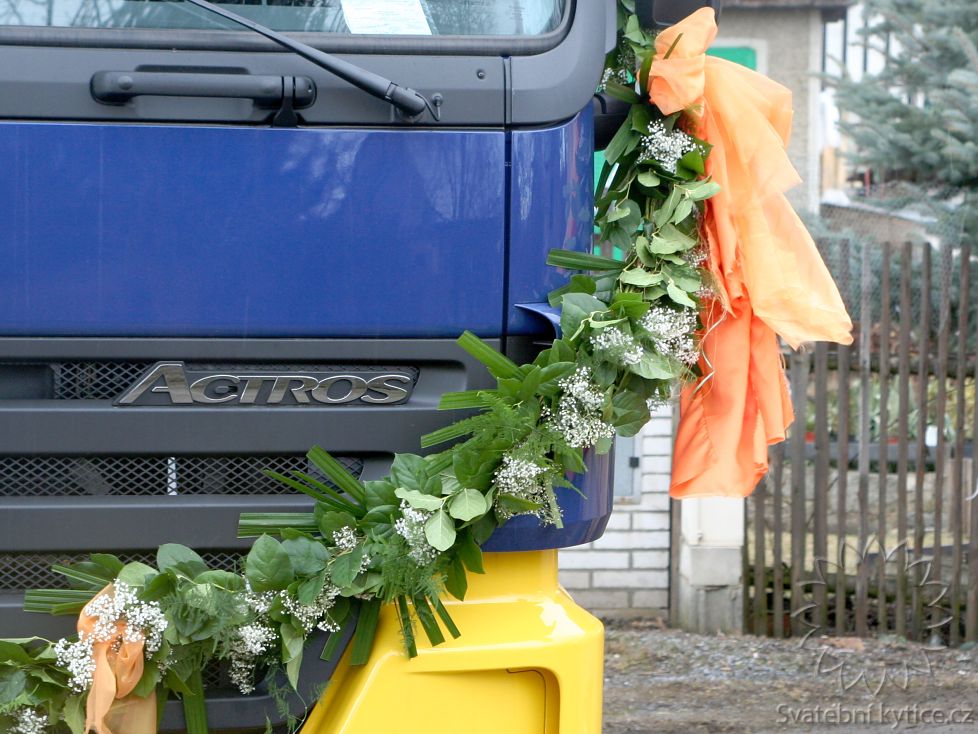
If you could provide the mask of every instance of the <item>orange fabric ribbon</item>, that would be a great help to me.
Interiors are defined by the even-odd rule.
[[[86,732],[93,731],[97,734],[155,734],[157,730],[157,711],[155,691],[145,698],[131,694],[142,676],[144,668],[144,641],[125,641],[124,636],[126,621],[121,619],[115,623],[114,630],[105,641],[97,639],[93,644],[93,653],[95,668],[86,706]],[[77,623],[77,630],[80,636],[90,637],[94,635],[99,617],[88,615],[83,608]],[[114,595],[114,587],[110,584],[96,596]]]
[[[705,170],[721,187],[721,192],[707,201],[703,229],[716,298],[703,309],[702,367],[705,377],[683,391],[670,494],[678,498],[697,496],[747,496],[767,471],[767,445],[782,441],[793,416],[777,335],[795,348],[808,341],[852,342],[852,325],[838,290],[811,237],[783,193],[801,181],[786,153],[792,115],[791,92],[768,78],[733,63],[705,55],[717,32],[713,9],[703,8],[658,35],[649,84],[650,100],[666,115],[685,110],[696,129],[689,131],[713,145]]]

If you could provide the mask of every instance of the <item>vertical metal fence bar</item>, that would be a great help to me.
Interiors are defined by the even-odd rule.
[[[837,566],[834,607],[836,622],[836,633],[841,636],[846,633],[848,626],[846,582],[847,493],[849,464],[851,456],[850,445],[850,372],[851,346],[841,344],[837,349],[837,381],[838,409],[837,444],[837,524],[836,533],[837,539],[836,560]],[[851,292],[850,248],[848,240],[843,240],[840,244],[841,278],[843,293],[847,295]]]
[[[806,628],[799,611],[803,604],[804,589],[806,536],[805,445],[806,414],[807,402],[808,354],[800,350],[791,355],[790,367],[792,400],[796,419],[789,438],[791,446],[791,499],[790,506],[791,528],[790,533],[791,555],[791,567],[790,571],[791,589],[792,634],[798,636],[804,634]]]
[[[829,402],[828,389],[828,343],[820,342],[815,345],[815,461],[813,511],[813,570],[825,571],[827,567],[828,477],[830,459],[828,413]],[[813,587],[814,618],[812,622],[824,628],[828,624],[827,585],[819,583]],[[822,569],[816,569],[816,564],[822,564]]]
[[[960,269],[957,334],[958,345],[955,390],[955,444],[952,471],[950,522],[953,541],[950,599],[952,621],[950,635],[950,643],[955,646],[961,642],[962,592],[961,576],[963,564],[963,514],[965,510],[963,497],[965,437],[967,409],[965,387],[967,370],[970,275],[970,243],[963,243],[960,250]]]
[[[752,625],[751,615],[752,597],[750,586],[747,582],[750,577],[751,566],[750,559],[751,531],[750,509],[752,505],[752,498],[745,498],[742,509],[744,533],[744,542],[742,546],[741,559],[742,566],[741,573],[741,578],[745,580],[745,585],[741,597],[741,622],[743,630],[750,630]],[[755,588],[758,582],[756,577],[753,581]]]
[[[930,245],[924,242],[921,247],[920,287],[921,303],[918,338],[917,342],[918,350],[917,401],[918,409],[914,509],[914,575],[912,591],[913,619],[913,639],[919,640],[923,639],[924,621],[924,600],[919,588],[923,580],[923,562],[925,536],[924,519],[924,499],[927,458],[926,433],[929,409],[928,396],[931,302],[932,261]]]
[[[899,435],[897,463],[897,543],[896,566],[895,633],[906,637],[907,573],[906,575],[908,531],[908,473],[910,433],[909,427],[910,399],[910,338],[912,315],[911,279],[913,275],[911,245],[906,242],[901,246],[900,261],[900,272],[898,370],[898,422],[897,431]]]
[[[945,579],[943,563],[944,500],[948,444],[946,433],[947,379],[949,371],[950,317],[950,302],[952,255],[951,247],[945,242],[941,244],[940,300],[937,361],[935,368],[937,383],[934,418],[937,437],[935,468],[933,536],[933,563],[932,576],[937,582]],[[932,623],[938,623],[943,612],[935,606],[932,611]]]
[[[864,636],[868,634],[868,588],[869,566],[865,558],[869,534],[869,491],[871,416],[870,392],[871,386],[871,339],[873,319],[871,294],[873,282],[869,247],[864,245],[861,254],[860,320],[859,347],[860,403],[859,414],[860,428],[859,433],[858,488],[859,523],[855,615],[855,630],[857,635]]]
[[[766,501],[768,478],[764,477],[760,482],[753,496],[754,532],[754,540],[753,549],[754,553],[753,566],[754,585],[753,606],[753,629],[755,634],[764,636],[767,632],[767,625],[768,611],[767,607],[766,560]]]
[[[773,629],[775,638],[781,638],[785,636],[784,616],[784,584],[783,561],[783,492],[784,444],[779,444],[770,450],[771,458],[771,475],[773,479],[773,496],[772,500],[773,528],[773,578],[772,589],[773,593],[772,608]]]
[[[978,495],[978,422],[978,319],[975,319],[975,333],[976,355],[971,364],[973,379],[973,397],[971,408],[973,417],[972,432],[972,450],[971,473],[966,503],[969,518],[968,567],[968,585],[965,610],[966,620],[965,638],[969,642],[978,642]],[[960,338],[967,340],[967,333]]]
[[[878,441],[879,448],[878,463],[878,507],[877,538],[880,548],[877,582],[877,624],[880,631],[884,632],[888,629],[887,578],[887,554],[890,549],[887,539],[887,493],[889,434],[889,417],[890,321],[891,302],[890,293],[890,269],[892,248],[890,242],[885,242],[882,247],[880,304],[879,327],[879,357],[878,382],[879,386]]]

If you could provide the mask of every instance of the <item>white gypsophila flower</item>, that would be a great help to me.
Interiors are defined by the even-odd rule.
[[[354,549],[358,543],[358,539],[355,530],[349,526],[345,526],[332,532],[332,538],[334,545],[342,551],[350,551]]]
[[[144,654],[151,655],[160,649],[168,622],[158,602],[144,602],[139,600],[135,589],[124,582],[116,581],[113,585],[113,592],[101,594],[92,599],[83,609],[83,613],[96,619],[92,635],[94,642],[110,642],[119,636],[118,623],[125,622],[121,639],[127,642],[145,642]]]
[[[657,352],[666,356],[672,357],[687,365],[695,364],[699,356],[694,337],[694,333],[697,323],[697,313],[690,309],[677,310],[662,306],[653,306],[639,322],[640,326],[649,333]]]
[[[268,613],[276,597],[275,592],[268,591],[264,592],[255,592],[246,577],[244,581],[245,589],[239,596],[238,610],[242,613],[252,612],[260,617]]]
[[[531,461],[506,453],[494,475],[493,487],[496,499],[495,508],[498,515],[504,519],[520,514],[534,514],[545,524],[555,524],[557,519],[554,515],[553,505],[548,495],[551,490],[551,471]],[[519,513],[511,511],[499,503],[498,498],[501,493],[510,495],[541,505],[536,510]]]
[[[17,722],[11,734],[43,734],[47,729],[48,723],[48,719],[47,715],[28,707],[18,709],[14,714]]]
[[[316,598],[311,604],[303,604],[296,598],[284,590],[279,593],[284,609],[298,621],[304,632],[308,634],[315,628],[325,631],[336,631],[338,627],[328,614],[340,593],[340,589],[332,584],[327,583]]]
[[[428,541],[424,531],[425,524],[433,513],[412,507],[403,499],[400,504],[400,509],[402,517],[394,522],[394,531],[405,540],[410,550],[408,555],[414,563],[420,567],[433,563],[438,557],[438,551]]]
[[[644,355],[644,351],[641,345],[630,335],[625,333],[618,326],[612,326],[591,334],[590,341],[594,351],[602,353],[611,360],[623,365],[629,365],[638,364]]]
[[[559,381],[558,385],[563,392],[558,400],[555,414],[546,416],[551,427],[560,434],[569,446],[579,448],[588,448],[603,438],[612,438],[615,432],[614,427],[603,420],[600,413],[605,399],[603,393],[591,380],[591,369],[585,366],[579,366],[573,374]]]
[[[93,654],[93,639],[91,635],[81,634],[78,640],[73,642],[65,638],[58,640],[54,646],[57,665],[66,670],[69,674],[68,685],[73,692],[78,693],[86,691],[91,686],[96,665]]]
[[[657,120],[650,124],[649,133],[641,138],[641,160],[654,161],[671,173],[676,173],[678,162],[683,156],[697,148],[695,140],[677,127],[671,131],[667,129],[663,121]]]
[[[230,663],[229,678],[242,694],[246,695],[252,693],[255,687],[254,682],[256,666],[261,656],[273,650],[278,640],[278,635],[273,628],[261,622],[256,622],[238,627],[236,634],[230,646]]]

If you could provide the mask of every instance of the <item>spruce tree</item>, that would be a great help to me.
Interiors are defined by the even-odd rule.
[[[844,77],[836,82],[838,104],[843,113],[842,131],[855,143],[854,161],[871,169],[877,183],[900,184],[887,189],[910,194],[902,198],[922,203],[941,219],[944,231],[954,219],[953,230],[978,235],[978,47],[978,2],[974,0],[867,0],[865,6],[870,22],[865,39],[870,48],[886,55],[886,66],[880,74],[866,75],[858,81]]]

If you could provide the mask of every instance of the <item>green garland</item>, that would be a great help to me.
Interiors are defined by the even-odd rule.
[[[241,515],[239,537],[256,537],[241,574],[212,569],[190,548],[169,544],[159,548],[155,567],[96,553],[86,562],[54,568],[71,582],[71,590],[29,590],[24,607],[29,611],[77,615],[83,609],[109,622],[124,621],[131,635],[143,639],[147,664],[134,694],[182,697],[191,734],[206,731],[199,670],[211,660],[229,661],[232,679],[245,694],[254,689],[258,674],[283,668],[294,688],[309,635],[355,627],[350,662],[362,665],[369,657],[381,604],[395,603],[408,655],[416,655],[415,621],[432,646],[460,633],[439,598],[446,592],[463,600],[468,572],[483,573],[481,545],[510,517],[532,513],[544,524],[561,525],[556,487],[574,490],[566,476],[585,472],[584,449],[607,452],[615,435],[634,436],[649,419],[651,409],[669,400],[676,381],[696,378],[698,309],[705,290],[699,224],[703,201],[718,189],[702,176],[709,145],[682,132],[679,115],[665,117],[634,90],[632,72],[637,69],[639,88],[645,89],[653,52],[651,37],[639,28],[630,1],[621,1],[621,44],[608,60],[603,87],[632,105],[627,120],[607,148],[596,205],[602,255],[556,250],[547,259],[552,266],[582,271],[549,297],[560,308],[562,336],[530,364],[518,365],[468,332],[457,343],[489,369],[496,389],[445,394],[439,408],[478,412],[421,439],[422,448],[456,442],[438,453],[396,455],[388,478],[359,483],[325,450],[316,447],[307,455],[321,475],[268,473],[316,501],[312,513]],[[91,638],[53,642],[41,639],[0,641],[0,729],[18,734],[54,731],[83,734],[85,700],[92,673]],[[111,583],[115,594],[87,604]]]

